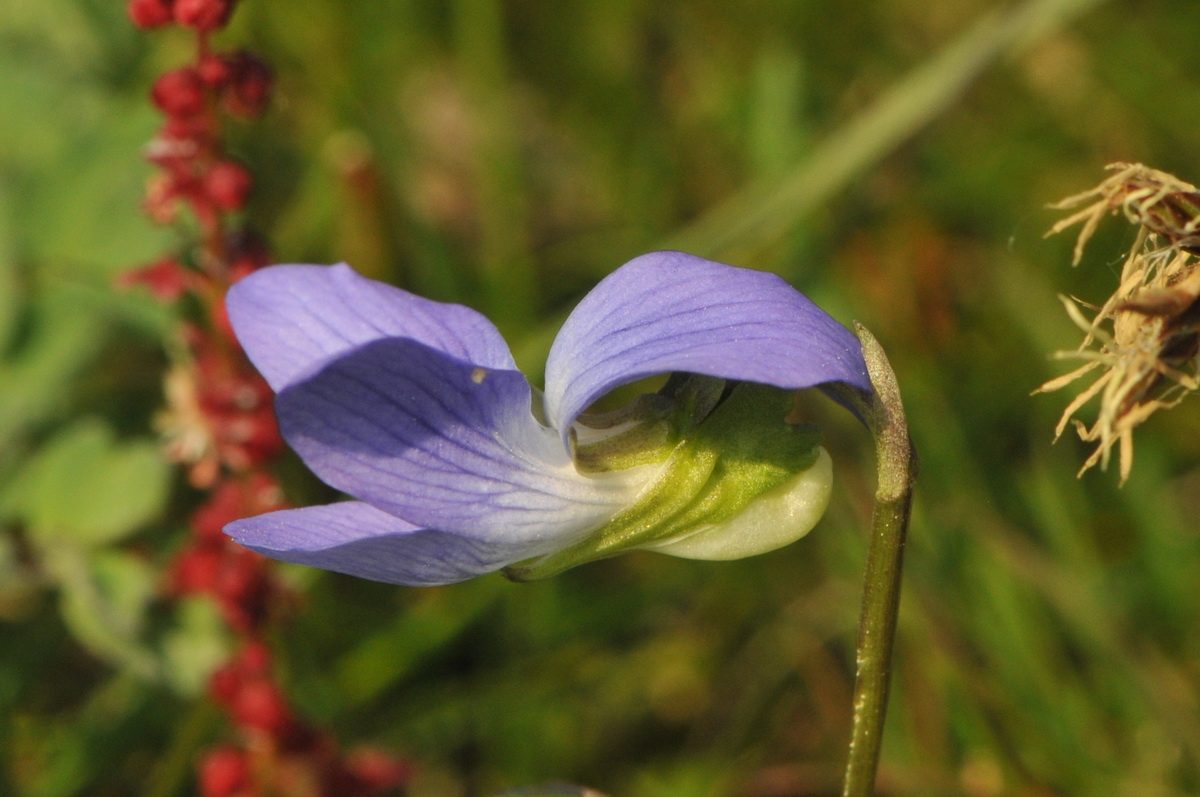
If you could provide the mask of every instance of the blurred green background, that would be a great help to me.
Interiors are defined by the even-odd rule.
[[[1200,5],[1193,0],[994,2],[748,0],[562,2],[248,0],[218,43],[256,50],[278,71],[277,101],[264,121],[230,128],[231,146],[259,179],[250,215],[283,262],[350,262],[363,272],[438,299],[470,303],[496,318],[534,380],[562,315],[598,278],[635,255],[664,245],[782,274],[841,319],[863,321],[891,353],[922,458],[880,792],[897,795],[1184,795],[1200,793],[1200,421],[1193,399],[1140,429],[1132,479],[1119,490],[1115,473],[1075,474],[1089,449],[1051,432],[1068,396],[1028,393],[1069,366],[1048,356],[1079,341],[1055,294],[1104,300],[1134,231],[1120,219],[1103,225],[1080,269],[1069,269],[1071,236],[1043,240],[1052,201],[1097,183],[1109,161],[1140,161],[1200,182]],[[180,244],[179,233],[153,227],[138,212],[148,168],[139,154],[159,122],[145,95],[155,75],[188,59],[192,40],[182,31],[136,32],[115,0],[0,0],[0,795],[189,795],[193,757],[223,732],[217,713],[196,692],[222,647],[217,621],[201,606],[164,605],[155,595],[196,498],[157,456],[153,431],[172,316],[144,295],[113,290],[114,276]],[[346,743],[375,742],[417,761],[416,797],[463,797],[560,779],[628,797],[777,797],[837,793],[848,730],[854,641],[873,474],[869,440],[848,414],[816,395],[809,410],[824,426],[838,477],[832,509],[811,536],[785,550],[729,565],[633,554],[524,586],[494,576],[442,589],[400,589],[302,569],[287,570],[306,598],[277,636],[285,684],[303,711]],[[312,484],[292,478],[296,501]]]

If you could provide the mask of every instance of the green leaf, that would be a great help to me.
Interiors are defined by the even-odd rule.
[[[65,623],[73,635],[86,647],[98,656],[114,662],[145,678],[158,678],[161,669],[157,657],[142,640],[148,608],[156,593],[157,573],[148,562],[125,551],[113,550],[90,551],[78,546],[58,545],[46,553],[46,565],[61,587],[60,610]]]
[[[170,471],[154,443],[143,441],[124,443],[116,441],[110,427],[98,419],[84,418],[63,430],[38,451],[4,495],[0,505],[23,518],[34,540],[44,544],[64,540],[86,545],[103,545],[126,538],[161,512],[167,495]]]
[[[0,182],[0,355],[7,350],[12,340],[19,314],[21,296],[17,280],[16,261],[11,220],[6,210],[9,199],[4,184]]]
[[[0,450],[8,450],[14,439],[62,410],[71,380],[87,365],[99,350],[105,338],[104,323],[99,313],[69,295],[48,293],[39,297],[30,310],[29,337],[7,361],[0,361]]]
[[[164,676],[174,689],[184,695],[196,696],[204,690],[212,673],[231,656],[228,628],[216,604],[207,597],[184,598],[176,603],[175,624],[164,635],[161,646],[165,668]]]
[[[117,94],[96,77],[96,64],[84,54],[99,51],[100,44],[77,3],[55,4],[49,13],[41,4],[11,3],[11,10],[0,10],[6,23],[0,41],[0,117],[24,122],[0,125],[0,165],[20,200],[11,206],[16,251],[25,262],[66,264],[80,273],[107,274],[151,258],[167,247],[171,231],[153,226],[139,210],[145,180],[153,168],[137,155],[160,121],[157,112],[143,97]]]
[[[26,619],[35,611],[39,603],[38,599],[43,585],[39,574],[22,560],[20,551],[15,537],[11,535],[0,535],[0,622],[15,622]],[[4,688],[0,685],[0,695]]]

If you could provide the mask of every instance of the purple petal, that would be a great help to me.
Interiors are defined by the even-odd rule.
[[[619,385],[659,373],[682,371],[798,389],[836,381],[871,390],[859,342],[855,335],[775,274],[737,268],[678,252],[655,252],[635,258],[601,281],[571,313],[551,348],[546,369],[547,412],[552,424],[563,431],[592,402]]]
[[[491,370],[465,363],[412,339],[388,339],[372,342],[336,360],[306,380],[290,386],[278,395],[276,408],[284,436],[322,480],[380,509],[420,526],[490,541],[568,540],[608,518],[631,498],[629,484],[615,479],[592,479],[577,472],[557,433],[540,425],[531,415],[531,388],[522,374],[509,370]]]
[[[486,542],[421,528],[360,502],[344,502],[330,505],[274,512],[233,522],[224,529],[236,542],[274,559],[321,568],[377,581],[414,586],[430,586],[457,582],[497,570],[506,565],[542,552],[538,545]]]
[[[413,339],[458,358],[490,368],[515,369],[507,344],[493,325],[481,314],[462,306],[431,301],[392,286],[364,278],[344,263],[333,266],[287,265],[269,267],[253,273],[236,283],[228,293],[226,303],[233,328],[252,362],[277,392],[306,375],[328,360],[351,349],[381,338],[400,337]]]

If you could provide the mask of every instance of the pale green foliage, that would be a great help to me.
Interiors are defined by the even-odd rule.
[[[688,558],[731,559],[771,550],[806,534],[824,510],[831,473],[827,463],[814,474],[825,500],[810,503],[809,510],[796,517],[795,505],[770,499],[768,506],[780,509],[757,519],[768,524],[784,523],[783,529],[766,527],[750,547],[731,540],[728,545],[714,545],[715,538],[752,503],[786,485],[789,494],[809,488],[792,483],[795,477],[811,470],[819,460],[820,433],[814,426],[786,424],[793,392],[755,384],[727,385],[724,380],[692,376],[667,383],[674,409],[642,420],[650,432],[636,448],[647,448],[657,441],[658,456],[632,457],[633,461],[649,460],[632,471],[615,471],[600,475],[647,481],[636,502],[569,547],[504,571],[519,580],[546,577],[573,566],[642,547]],[[612,437],[622,442],[612,453],[621,465],[631,461],[629,441],[640,430],[636,423],[630,428],[619,427]],[[676,554],[668,544],[701,533],[708,541]],[[604,440],[591,444],[593,469],[600,470]],[[740,526],[726,528],[729,534],[740,537],[748,530]],[[671,431],[664,436],[660,430],[665,419]]]

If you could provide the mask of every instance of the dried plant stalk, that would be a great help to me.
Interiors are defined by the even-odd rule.
[[[1082,207],[1053,226],[1047,236],[1082,223],[1074,251],[1073,266],[1081,261],[1084,248],[1105,216],[1121,213],[1140,230],[1123,266],[1119,286],[1098,309],[1073,298],[1062,298],[1070,316],[1086,335],[1078,350],[1057,353],[1059,358],[1087,360],[1086,365],[1042,385],[1035,393],[1058,390],[1101,368],[1101,373],[1068,405],[1056,429],[1056,439],[1071,421],[1080,438],[1097,444],[1079,474],[1096,465],[1107,468],[1114,445],[1118,452],[1122,484],[1128,477],[1133,463],[1132,431],[1159,409],[1170,408],[1200,386],[1200,260],[1200,189],[1171,175],[1139,164],[1116,163],[1107,168],[1115,173],[1092,189],[1067,198],[1051,207],[1066,210]],[[1086,403],[1098,396],[1100,405],[1096,420],[1089,426],[1074,416]],[[1089,320],[1084,309],[1095,311]]]

